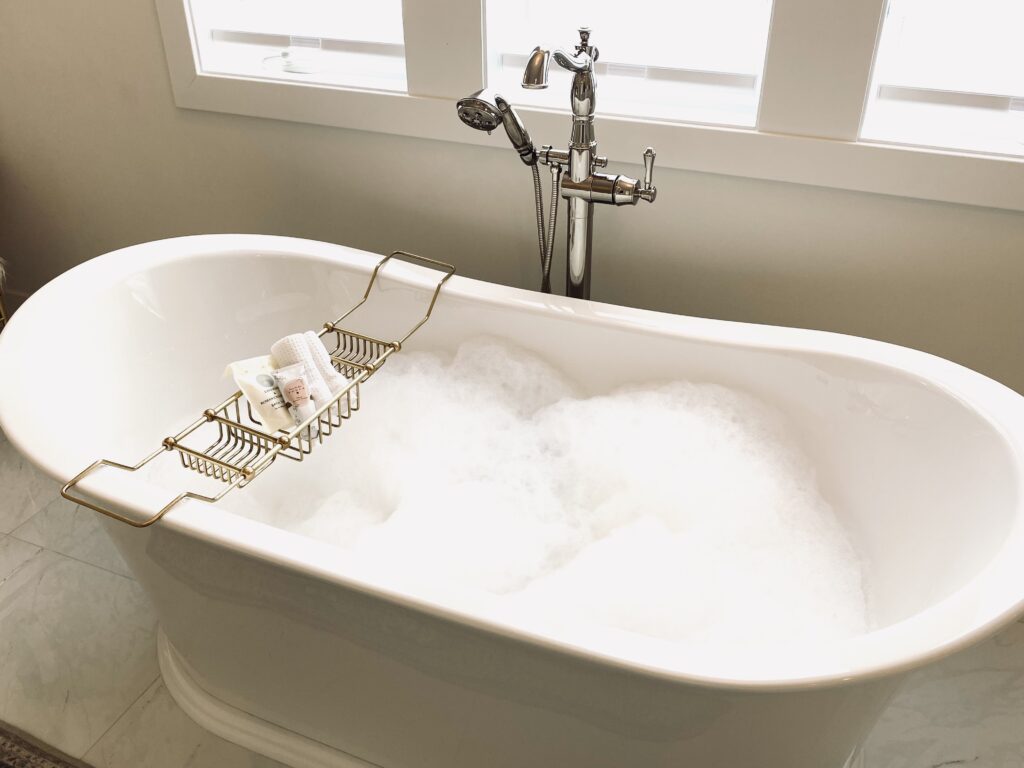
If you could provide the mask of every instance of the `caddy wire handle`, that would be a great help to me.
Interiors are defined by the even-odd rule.
[[[347,379],[347,384],[301,423],[289,430],[267,432],[248,406],[242,408],[243,392],[239,390],[215,407],[206,409],[201,417],[174,436],[166,437],[159,448],[133,466],[106,459],[96,460],[62,487],[61,494],[65,499],[139,529],[152,525],[187,498],[214,504],[235,488],[244,487],[274,463],[279,456],[300,461],[340,427],[360,407],[360,385],[368,379],[430,319],[442,288],[455,272],[455,266],[400,250],[391,253],[375,265],[362,298],[336,320],[325,323],[318,336],[325,339],[333,367]],[[224,483],[219,491],[211,495],[190,491],[181,492],[149,518],[137,520],[72,492],[76,486],[98,468],[109,467],[134,473],[164,453],[177,450],[182,467]],[[368,301],[383,268],[393,257],[435,269],[443,273],[435,286],[424,316],[400,339],[387,341],[345,330],[340,324]]]

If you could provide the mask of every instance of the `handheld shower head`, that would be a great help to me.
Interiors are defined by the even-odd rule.
[[[485,89],[457,101],[457,112],[460,119],[470,127],[480,130],[485,130],[489,133],[502,124],[510,140],[525,165],[537,164],[537,154],[529,134],[519,117],[509,103],[500,95]]]
[[[502,117],[502,121],[509,139],[525,164],[529,166],[536,165],[538,157],[531,138],[527,130],[518,115],[507,101],[502,96],[495,94],[495,103]]]
[[[460,119],[469,127],[479,130],[485,130],[489,133],[498,127],[503,121],[502,114],[493,102],[484,97],[489,95],[487,91],[483,90],[457,101],[457,113]]]

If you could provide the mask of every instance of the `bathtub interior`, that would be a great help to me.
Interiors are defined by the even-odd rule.
[[[852,356],[802,348],[783,333],[779,345],[744,343],[741,332],[715,340],[703,322],[691,336],[662,332],[657,316],[640,312],[627,324],[620,309],[559,303],[547,308],[540,295],[507,291],[508,299],[485,300],[454,281],[430,320],[407,348],[451,351],[463,340],[484,334],[502,337],[539,355],[576,377],[591,393],[605,393],[623,384],[684,379],[736,387],[784,410],[806,453],[814,458],[823,495],[832,503],[864,561],[873,626],[883,628],[917,615],[966,586],[993,558],[1018,522],[1016,457],[1003,435],[983,414],[948,390],[908,371]],[[46,323],[54,343],[49,353],[32,355],[35,402],[59,402],[59,407],[26,406],[40,413],[29,428],[14,430],[17,443],[40,460],[51,472],[68,477],[99,456],[134,461],[234,389],[223,373],[226,362],[264,353],[279,336],[333,319],[361,296],[373,257],[339,248],[340,260],[280,251],[200,253],[150,266],[80,290],[67,275],[24,306],[0,344],[14,358],[19,343],[29,343],[18,327]],[[399,264],[381,282],[382,293],[360,315],[355,329],[386,336],[410,325],[422,313],[433,274]],[[244,512],[244,494],[259,493],[259,481],[235,494],[231,509]],[[372,380],[364,387],[364,408],[373,408]],[[308,468],[298,465],[287,469],[297,479]],[[18,420],[4,412],[5,428]],[[963,615],[965,632],[975,616]]]

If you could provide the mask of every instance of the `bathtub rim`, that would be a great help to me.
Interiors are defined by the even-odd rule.
[[[928,608],[901,621],[841,643],[862,658],[866,649],[878,657],[870,664],[857,659],[845,669],[830,656],[833,671],[798,676],[748,679],[698,674],[667,663],[654,664],[628,654],[612,653],[457,609],[352,577],[332,568],[310,562],[310,548],[337,552],[336,548],[217,508],[188,501],[166,516],[158,525],[349,588],[447,620],[602,664],[693,686],[746,691],[786,691],[848,684],[909,671],[968,646],[1014,621],[1024,610],[1024,593],[1009,601],[1002,595],[973,609],[985,618],[963,631],[942,633],[942,623],[972,607],[985,584],[1024,583],[1024,565],[1013,567],[1013,554],[1024,563],[1024,514],[1021,509],[1023,484],[1020,470],[1016,475],[1017,509],[1005,542],[985,567],[958,590]],[[456,276],[444,290],[461,298],[537,314],[571,315],[582,322],[742,348],[818,353],[915,374],[979,414],[1006,443],[1019,469],[1024,455],[1024,399],[1007,387],[967,368],[923,352],[878,341],[821,331],[704,319],[545,295]],[[92,259],[60,275],[28,299],[0,337],[0,360],[17,332],[50,303],[80,295],[76,281],[111,282],[169,262],[236,255],[295,256],[368,273],[379,256],[345,246],[279,236],[222,234],[180,237],[129,246]],[[57,456],[31,445],[31,419],[0,401],[0,425],[13,445],[46,473],[62,481],[81,470],[64,467]],[[142,481],[119,484],[115,494],[92,488],[94,494],[139,515],[165,497],[166,490]],[[414,285],[428,285],[423,276],[400,265],[393,278]],[[940,633],[940,643],[920,639],[930,632]],[[264,527],[275,535],[261,535],[252,526]],[[11,387],[0,382],[0,394]]]

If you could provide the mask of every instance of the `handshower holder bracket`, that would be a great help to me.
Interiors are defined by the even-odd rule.
[[[198,419],[175,435],[164,438],[159,448],[133,466],[106,459],[95,461],[62,487],[61,495],[68,500],[135,527],[149,527],[187,498],[214,503],[236,488],[245,487],[282,457],[295,461],[301,461],[338,430],[360,406],[360,387],[429,320],[442,287],[455,272],[455,266],[404,251],[394,251],[375,265],[362,298],[338,319],[325,323],[317,335],[324,340],[333,366],[346,379],[346,384],[304,421],[289,430],[268,431],[257,418],[240,389],[213,408],[206,409]],[[166,452],[176,452],[182,467],[221,483],[213,493],[182,491],[154,514],[139,520],[75,493],[77,484],[103,466],[135,473]],[[389,261],[396,258],[439,270],[442,274],[435,286],[423,317],[399,339],[389,341],[350,331],[342,323],[367,302],[383,268]]]

